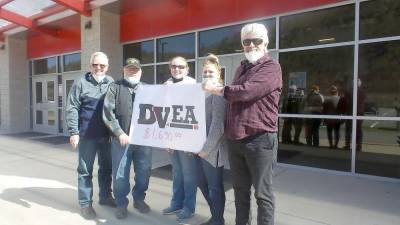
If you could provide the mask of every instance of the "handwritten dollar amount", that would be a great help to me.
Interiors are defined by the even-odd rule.
[[[175,141],[182,138],[182,133],[178,132],[168,131],[164,131],[153,128],[146,128],[146,129],[143,136],[144,139],[163,140],[170,141]]]

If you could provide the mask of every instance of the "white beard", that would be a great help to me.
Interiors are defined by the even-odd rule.
[[[99,84],[105,77],[105,75],[93,75],[93,77]]]
[[[245,56],[249,62],[253,64],[259,59],[264,56],[264,52],[260,51],[249,51],[251,52],[247,52],[246,51]]]
[[[140,82],[140,78],[142,77],[125,77],[125,80],[131,84],[134,85],[139,83]]]

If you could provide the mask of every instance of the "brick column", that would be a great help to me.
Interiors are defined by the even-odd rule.
[[[119,14],[113,12],[105,7],[101,7],[92,11],[92,16],[90,17],[81,16],[81,42],[82,58],[81,62],[82,67],[82,71],[89,71],[89,61],[91,53],[98,51],[102,51],[108,55],[110,67],[109,68],[108,74],[113,76],[115,78],[120,78],[122,71],[122,46],[120,43],[120,18]],[[86,27],[90,20],[91,24],[91,28]]]
[[[27,51],[26,53],[27,45],[25,35],[19,34],[20,35],[7,36],[5,44],[5,49],[0,51],[0,117],[1,121],[0,128],[0,132],[4,133],[13,132],[21,132],[30,130],[29,119],[29,106],[30,108],[29,99],[30,94],[29,85],[29,79],[28,60],[26,59]]]

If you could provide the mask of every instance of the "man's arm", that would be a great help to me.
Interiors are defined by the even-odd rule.
[[[72,145],[73,149],[76,149],[79,143],[79,110],[81,106],[80,93],[81,95],[81,86],[78,79],[78,81],[75,81],[68,95],[66,107],[66,113],[65,117],[68,131],[70,135],[70,144]]]
[[[105,124],[116,137],[118,137],[122,134],[124,134],[124,132],[120,126],[115,114],[116,104],[117,86],[115,83],[111,83],[109,87],[104,100],[103,111],[102,117]]]
[[[282,87],[282,78],[280,66],[277,64],[269,64],[263,66],[256,74],[252,76],[246,81],[243,84],[226,86],[223,91],[225,99],[230,102],[244,102],[256,100]]]

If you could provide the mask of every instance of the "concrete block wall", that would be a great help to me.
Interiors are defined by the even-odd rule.
[[[108,74],[112,75],[115,79],[121,77],[122,67],[122,46],[119,39],[120,27],[120,23],[119,14],[107,10],[103,8],[98,8],[92,11],[92,16],[90,17],[81,16],[81,39],[82,57],[81,64],[82,71],[89,71],[89,60],[92,53],[97,51],[101,51],[107,54],[109,58],[109,65],[110,63]],[[85,29],[85,24],[89,22],[91,20],[91,29]]]
[[[0,133],[7,132],[9,131],[10,123],[10,111],[9,106],[10,96],[9,73],[9,59],[8,55],[9,49],[9,45],[8,47],[6,42],[5,45],[5,49],[0,50]],[[7,43],[7,39],[9,38],[5,38]]]

